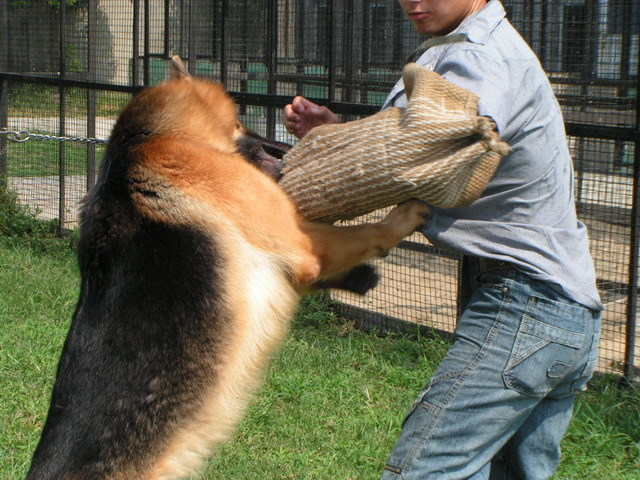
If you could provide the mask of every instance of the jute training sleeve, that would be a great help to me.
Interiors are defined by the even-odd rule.
[[[418,198],[436,207],[447,208],[469,205],[481,195],[503,156],[508,153],[509,146],[500,139],[492,119],[478,115],[478,97],[468,90],[455,86],[436,73],[410,62],[402,71],[408,102],[406,108],[390,108],[368,117],[348,123],[315,127],[284,157],[284,176],[279,182],[306,218],[328,222],[356,217],[413,198]]]

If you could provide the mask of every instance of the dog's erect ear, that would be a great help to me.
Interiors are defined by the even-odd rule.
[[[171,56],[171,80],[179,80],[186,79],[190,78],[190,74],[188,72],[181,59],[178,55]]]

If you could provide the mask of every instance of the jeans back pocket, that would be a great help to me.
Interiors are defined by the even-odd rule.
[[[553,300],[532,296],[521,319],[518,331],[503,376],[506,386],[525,395],[533,397],[543,397],[558,385],[576,369],[578,360],[582,357],[581,352],[585,343],[585,330],[588,311],[583,307]]]

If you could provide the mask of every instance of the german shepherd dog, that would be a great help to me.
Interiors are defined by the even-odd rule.
[[[213,448],[232,434],[272,354],[285,336],[301,295],[327,286],[364,292],[376,282],[375,273],[361,263],[372,257],[381,256],[424,223],[428,209],[416,200],[397,205],[380,223],[342,227],[303,220],[276,181],[279,160],[271,155],[284,146],[259,139],[239,123],[235,104],[220,85],[190,77],[176,59],[171,80],[142,91],[125,107],[113,129],[96,185],[82,206],[78,259],[81,276],[81,293],[60,358],[48,415],[27,478],[31,480],[160,479],[184,478],[193,474]]]

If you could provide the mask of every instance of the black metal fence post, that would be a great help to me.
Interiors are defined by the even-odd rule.
[[[336,99],[336,65],[337,61],[336,56],[336,29],[335,6],[336,0],[327,0],[328,2],[327,20],[326,24],[327,28],[326,37],[329,43],[327,65],[328,63],[328,98],[329,102],[334,102]]]
[[[267,94],[276,94],[277,90],[276,84],[278,48],[278,28],[268,28],[265,49],[265,59],[267,80]],[[276,116],[275,111],[272,107],[268,107],[266,113],[266,135],[271,138],[275,137]],[[278,22],[278,4],[277,0],[269,0],[267,3],[267,24],[277,26]]]
[[[9,82],[7,80],[0,80],[0,129],[8,127]],[[0,187],[6,186],[8,175],[8,143],[5,135],[0,135]]]
[[[131,39],[132,45],[132,49],[131,54],[132,58],[131,67],[131,77],[130,81],[132,85],[139,85],[139,73],[138,60],[140,49],[139,33],[140,31],[140,0],[133,0],[132,25]]]
[[[196,0],[191,0],[188,7],[189,11],[188,15],[189,21],[187,55],[188,60],[187,64],[187,68],[190,74],[194,75],[196,71],[197,44],[198,28],[197,29],[198,18],[197,9],[195,4]]]
[[[627,320],[625,340],[625,353],[624,376],[629,383],[640,375],[636,367],[636,353],[638,330],[638,288],[640,261],[640,142],[640,48],[637,49],[637,64],[635,89],[635,114],[634,125],[636,136],[634,143],[633,174],[633,194],[631,236],[631,259],[630,263],[627,314]],[[627,2],[625,10],[628,16],[631,12],[631,4]],[[626,25],[625,29],[630,41],[631,36],[630,25]]]
[[[95,53],[97,44],[96,40],[97,32],[97,0],[89,0],[88,7],[88,40],[87,63],[87,79],[91,82],[96,82],[96,73],[97,61]],[[87,89],[87,113],[86,117],[87,125],[87,136],[93,139],[96,135],[96,91],[93,89]],[[89,143],[87,146],[87,155],[86,186],[89,192],[95,183],[96,173],[96,148],[95,144]]]
[[[172,52],[170,46],[171,45],[170,40],[170,10],[171,6],[170,4],[170,0],[165,0],[163,4],[163,57],[168,59],[170,55],[181,52]]]
[[[630,255],[629,272],[628,297],[627,304],[624,365],[623,370],[625,378],[630,381],[640,374],[635,367],[637,337],[638,331],[637,321],[638,309],[638,283],[640,263],[639,253],[640,243],[640,141],[635,141],[633,184],[633,199],[631,221]],[[636,130],[639,125],[636,119]],[[640,107],[640,101],[637,101],[639,109]]]
[[[221,83],[226,84],[229,75],[228,68],[228,58],[229,60],[227,33],[228,32],[227,25],[229,7],[228,0],[221,0],[221,16],[219,24],[220,26],[220,43],[219,47],[220,55],[220,75],[219,79]],[[244,18],[246,19],[246,14]]]
[[[149,0],[144,0],[143,21],[143,81],[145,86],[147,86],[151,83],[150,60],[150,31],[151,27],[150,23],[150,4]],[[137,55],[133,60],[137,59]]]
[[[8,127],[9,85],[8,81],[2,79],[0,82],[0,129]],[[8,161],[7,140],[5,136],[1,134],[0,139],[0,186],[6,186],[6,180],[8,176]],[[8,6],[5,0],[0,3],[0,42],[6,46],[9,45],[8,12]],[[0,49],[0,72],[8,70],[8,48]]]
[[[59,29],[59,78],[60,82],[59,87],[59,134],[62,138],[66,135],[67,99],[67,88],[64,81],[66,80],[66,23],[67,19],[66,10],[66,1],[60,2]],[[58,218],[59,222],[58,229],[61,236],[64,231],[64,227],[66,220],[66,147],[65,142],[59,142],[59,169],[58,173],[59,177],[59,193]]]

